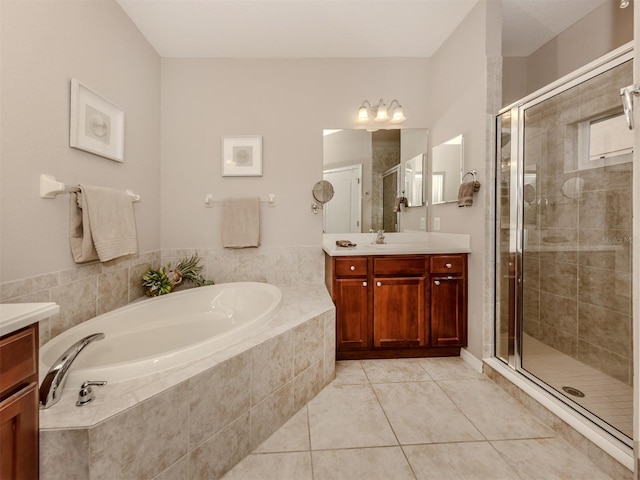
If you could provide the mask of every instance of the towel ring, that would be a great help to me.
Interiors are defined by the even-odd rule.
[[[475,182],[476,180],[477,182],[477,171],[474,169],[470,171],[467,171],[463,176],[460,182],[464,182],[465,177],[468,175],[472,175]]]

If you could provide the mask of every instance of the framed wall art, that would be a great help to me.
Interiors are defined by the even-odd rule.
[[[222,139],[222,176],[262,176],[262,136],[224,136]]]
[[[87,87],[76,79],[71,79],[70,121],[70,147],[82,150],[120,162],[124,162],[124,124],[125,116],[124,111],[111,102]]]

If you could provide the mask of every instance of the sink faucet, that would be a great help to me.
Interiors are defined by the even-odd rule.
[[[96,333],[85,337],[75,343],[62,354],[51,367],[44,379],[39,389],[40,407],[43,409],[48,408],[55,404],[60,400],[61,394],[66,378],[66,374],[79,353],[91,342],[105,338],[105,333]]]
[[[377,238],[376,238],[374,243],[377,244],[382,244],[386,243],[385,241],[384,230],[379,230],[377,233]]]

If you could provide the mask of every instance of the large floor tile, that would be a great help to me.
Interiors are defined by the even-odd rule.
[[[307,407],[305,406],[279,429],[252,452],[255,453],[280,452],[305,451],[310,450],[309,429],[308,422]]]
[[[434,358],[425,358],[419,360],[420,365],[424,368],[433,380],[447,380],[473,378],[478,379],[485,378],[483,374],[476,371],[459,357],[436,357]]]
[[[417,480],[521,480],[518,475],[491,445],[490,442],[483,442],[447,443],[441,444],[404,446],[403,449],[416,475]]]
[[[544,439],[514,440],[495,441],[491,443],[520,476],[524,480],[612,480],[611,477],[599,470],[597,466],[563,440],[559,438],[548,438]]]
[[[342,361],[336,362],[336,373],[335,378],[332,383],[334,385],[361,384],[368,384],[369,381],[365,373],[359,360],[353,361]]]
[[[419,381],[426,381],[431,379],[426,371],[421,366],[418,359],[385,359],[383,360],[363,360],[362,363],[363,368],[371,384],[380,383]]]
[[[274,453],[264,454],[251,454],[246,457],[225,475],[221,478],[225,480],[264,480],[268,479],[287,480],[312,480],[312,474],[310,452],[305,452]]]
[[[533,438],[542,437],[552,437],[556,434],[532,414],[524,406],[495,384],[489,380],[479,379],[462,379],[456,380],[439,381],[438,384],[461,410],[464,414],[488,440]]]
[[[379,447],[375,448],[313,451],[312,456],[314,480],[414,480],[414,476],[400,447]]]
[[[484,440],[482,435],[435,382],[409,382],[407,383],[394,383],[373,385],[374,390],[400,443],[405,444],[430,443],[461,441]]]
[[[364,447],[398,445],[397,440],[371,387],[367,385],[329,385],[314,398],[308,405],[311,446],[312,450],[325,449]]]

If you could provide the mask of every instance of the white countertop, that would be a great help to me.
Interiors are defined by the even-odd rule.
[[[0,304],[0,336],[9,334],[24,327],[59,313],[59,307],[56,303],[50,302],[44,302],[42,303],[12,303]]]
[[[382,255],[419,254],[466,253],[470,253],[470,236],[466,234],[455,234],[428,232],[419,232],[403,233],[385,233],[385,244],[374,244],[377,234],[371,233],[323,234],[323,250],[330,256]],[[336,246],[336,240],[349,240],[357,245],[354,247],[340,247]]]

